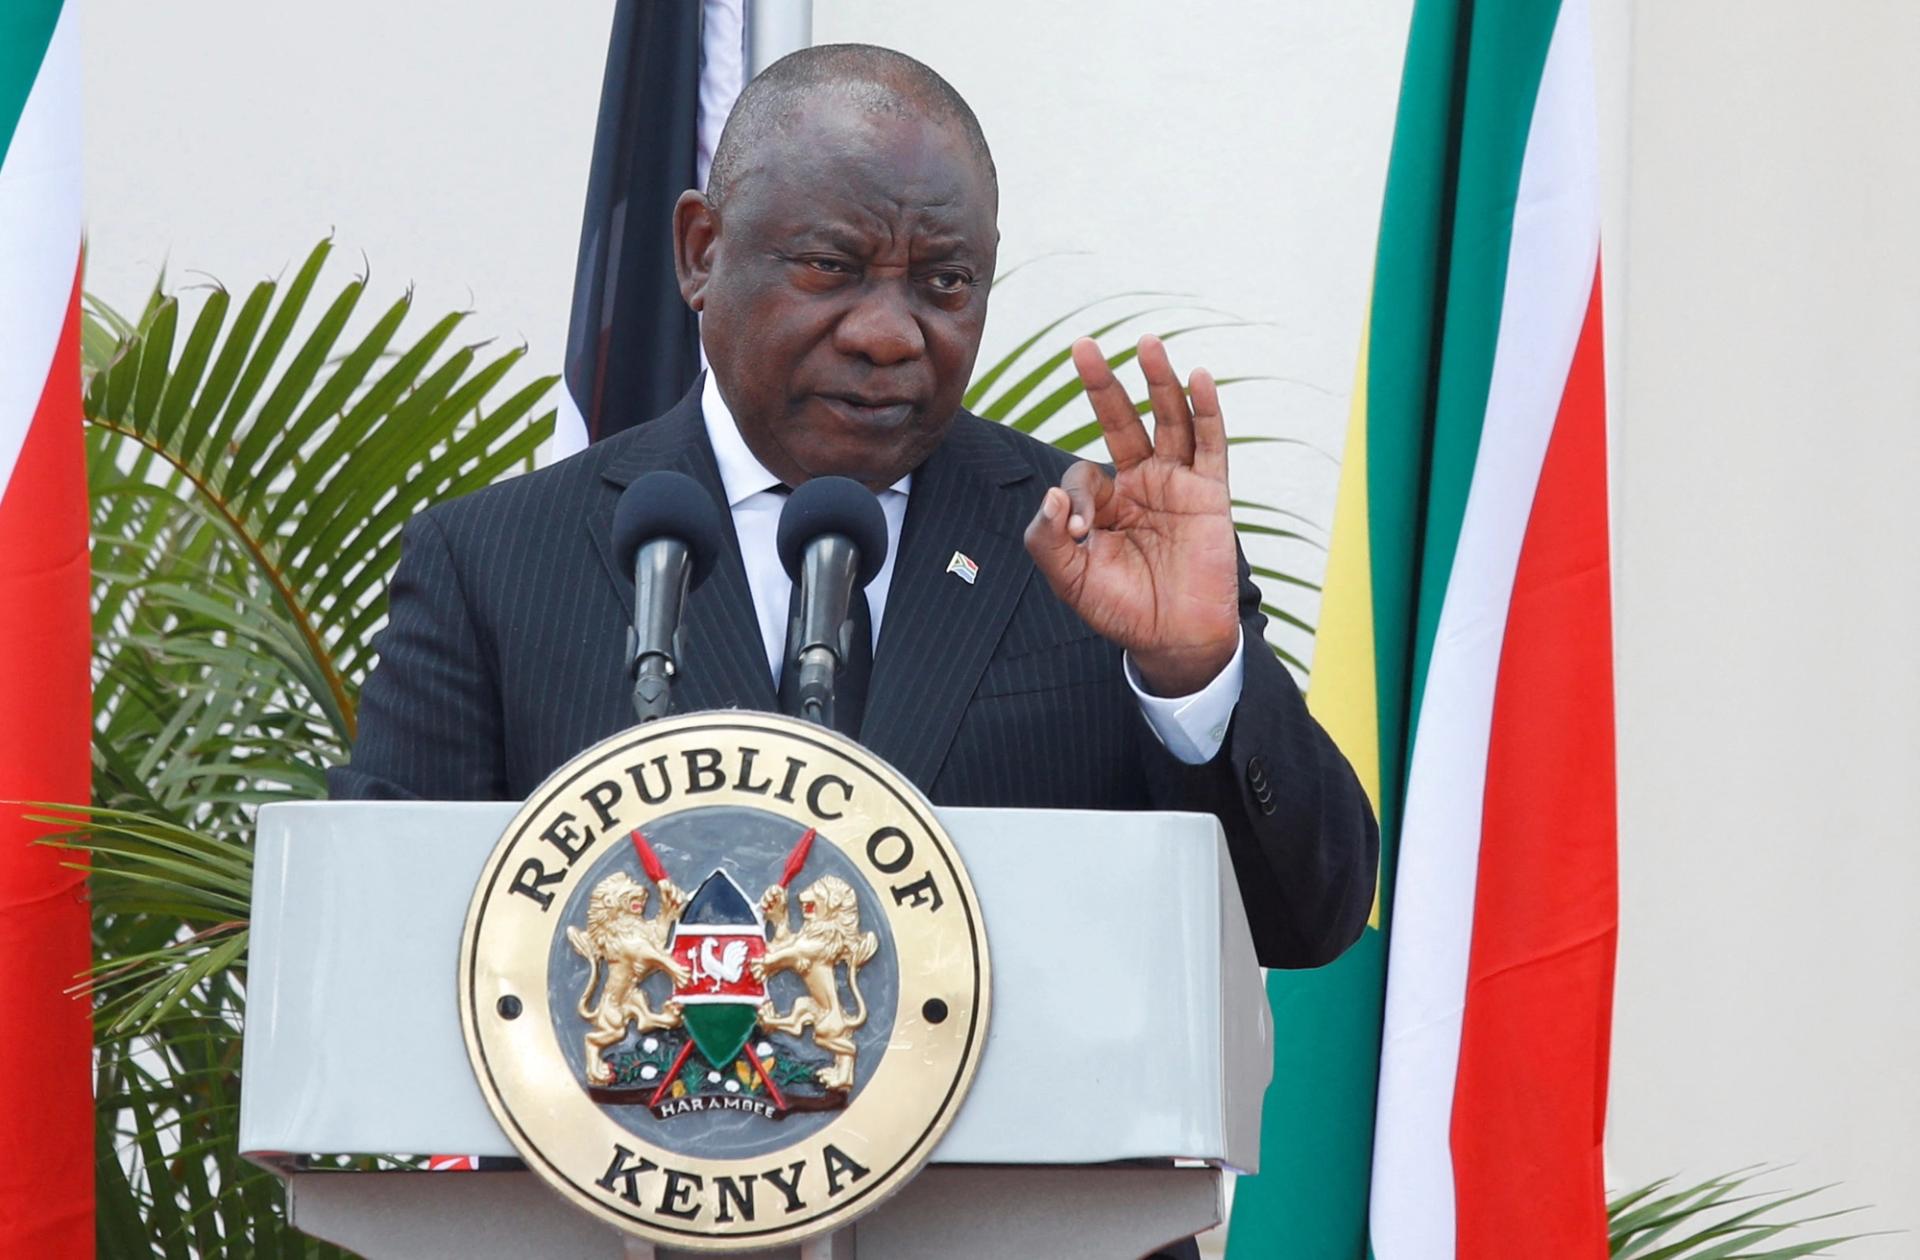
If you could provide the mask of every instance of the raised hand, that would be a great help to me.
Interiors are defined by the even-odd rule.
[[[1155,427],[1150,436],[1127,393],[1091,339],[1076,341],[1072,356],[1104,434],[1115,472],[1084,461],[1069,468],[1059,487],[1049,488],[1025,534],[1025,545],[1056,594],[1096,631],[1129,651],[1149,692],[1169,696],[1189,695],[1205,687],[1231,660],[1238,641],[1237,558],[1227,476],[1227,444],[1216,384],[1205,370],[1195,370],[1184,393],[1160,339],[1148,335],[1139,342],[1138,358],[1147,380]]]

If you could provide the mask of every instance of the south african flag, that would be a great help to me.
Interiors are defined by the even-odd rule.
[[[1277,1047],[1259,1176],[1239,1182],[1228,1246],[1233,1257],[1406,1260],[1605,1257],[1608,1247],[1601,1163],[1616,925],[1612,656],[1595,97],[1587,0],[1416,0],[1388,174],[1369,327],[1363,340],[1309,702],[1366,782],[1382,825],[1382,880],[1371,930],[1333,967],[1270,977]]]

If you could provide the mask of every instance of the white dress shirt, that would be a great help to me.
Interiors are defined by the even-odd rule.
[[[777,555],[777,525],[787,498],[776,491],[781,481],[766,469],[743,440],[711,372],[705,375],[702,394],[703,415],[737,537],[768,660],[770,674],[777,687],[783,668],[791,583]],[[1169,699],[1146,693],[1129,654],[1124,672],[1153,731],[1176,758],[1187,764],[1202,764],[1217,755],[1242,688],[1244,640],[1227,666],[1208,686],[1190,696]],[[887,525],[889,544],[886,561],[867,589],[874,643],[877,648],[913,479],[911,473],[877,494]]]

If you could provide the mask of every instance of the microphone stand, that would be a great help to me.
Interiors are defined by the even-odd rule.
[[[868,487],[841,475],[810,478],[792,492],[781,514],[775,541],[782,565],[795,585],[799,604],[788,624],[786,664],[780,689],[781,707],[795,716],[829,728],[837,727],[836,688],[839,674],[852,657],[848,615],[855,591],[867,585],[883,566],[888,550],[887,521],[876,497]]]
[[[634,480],[621,494],[612,521],[613,552],[621,564],[630,565],[635,585],[625,667],[632,686],[632,700],[638,721],[645,724],[668,715],[681,651],[679,629],[688,593],[700,584],[721,548],[726,529],[711,493],[687,474],[656,469]]]
[[[847,652],[846,633],[857,554],[853,541],[837,534],[824,534],[808,545],[801,565],[802,609],[797,648],[790,660],[796,671],[795,693],[800,705],[799,717],[830,728],[834,726],[834,703],[837,674]]]
[[[672,685],[678,673],[676,657],[679,649],[678,612],[684,607],[690,575],[685,549],[677,544],[665,546],[654,544],[642,547],[635,559],[635,590],[658,591],[677,586],[676,599],[640,599],[635,615],[647,624],[629,627],[628,654],[633,682],[632,700],[638,722],[643,724],[665,717],[670,711]],[[671,645],[671,650],[639,651],[641,643]]]

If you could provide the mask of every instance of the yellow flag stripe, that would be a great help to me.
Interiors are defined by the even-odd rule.
[[[1369,327],[1362,331],[1347,440],[1343,459],[1308,696],[1308,706],[1351,763],[1378,816],[1381,779],[1367,482],[1367,388]],[[1370,927],[1381,927],[1380,886],[1377,880]]]

